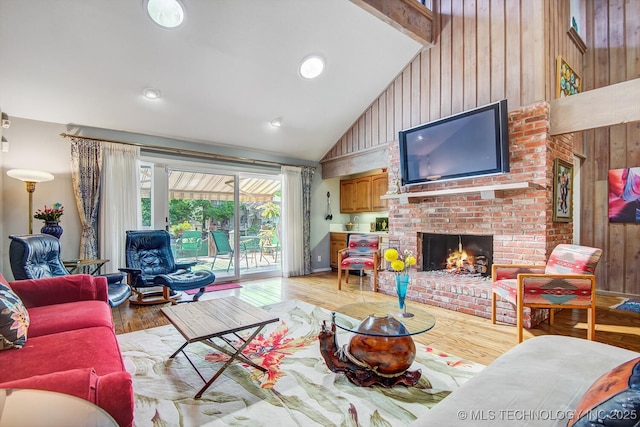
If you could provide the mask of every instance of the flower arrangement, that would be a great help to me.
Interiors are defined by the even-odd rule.
[[[412,251],[406,249],[401,253],[397,249],[391,248],[384,251],[384,259],[389,262],[392,270],[398,275],[404,274],[408,274],[410,267],[416,264],[417,260],[413,255]]]
[[[64,207],[59,203],[54,203],[52,207],[47,207],[45,204],[44,209],[38,209],[34,215],[34,218],[42,220],[46,222],[58,222],[63,214],[64,212]]]

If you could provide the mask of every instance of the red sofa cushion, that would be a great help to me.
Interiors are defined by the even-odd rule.
[[[94,327],[84,329],[61,332],[56,334],[29,338],[23,348],[0,352],[0,365],[2,369],[1,381],[11,381],[36,375],[40,375],[81,368],[93,368],[97,375],[104,375],[112,372],[125,371],[124,365],[115,334],[111,328],[103,327]]]
[[[104,277],[96,277],[86,274],[79,274],[77,275],[71,275],[37,279],[31,279],[19,280],[11,282],[10,286],[16,294],[20,297],[27,309],[35,306],[39,306],[72,302],[87,300],[100,300],[108,303],[108,290],[107,279]]]
[[[101,326],[109,328],[113,328],[113,323],[111,310],[109,305],[102,301],[81,301],[83,302],[67,303],[33,307],[28,309],[31,322],[28,332],[28,339],[40,336],[66,331]]]

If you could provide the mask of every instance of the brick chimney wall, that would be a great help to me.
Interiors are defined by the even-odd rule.
[[[513,190],[497,190],[495,199],[482,199],[480,192],[424,197],[410,200],[408,204],[403,204],[397,199],[389,200],[389,246],[413,251],[418,257],[418,266],[421,262],[418,232],[494,235],[493,263],[529,263],[544,264],[553,248],[560,243],[572,243],[572,222],[553,222],[553,164],[556,157],[573,164],[573,135],[549,136],[549,107],[546,101],[509,111],[510,172],[502,175],[471,178],[439,183],[433,183],[407,188],[406,192],[418,192],[524,182],[531,183],[529,188]],[[412,280],[407,299],[485,317],[490,317],[491,281],[480,278],[448,277],[429,272],[411,271]],[[379,291],[395,296],[394,273],[381,271],[379,275]],[[515,312],[511,304],[500,302],[498,320],[515,323]],[[390,166],[399,166],[399,151],[397,141],[389,145]],[[533,324],[539,323],[546,315],[546,310],[535,314]],[[529,328],[532,320],[526,315],[525,324]]]

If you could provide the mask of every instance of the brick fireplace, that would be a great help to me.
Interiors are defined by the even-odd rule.
[[[492,236],[491,263],[544,263],[556,244],[572,242],[572,223],[553,223],[553,199],[552,176],[554,159],[558,157],[573,164],[573,135],[549,136],[549,108],[546,101],[509,111],[510,172],[502,175],[479,177],[440,183],[432,183],[408,188],[401,199],[389,199],[389,246],[413,251],[417,256],[419,268],[411,272],[411,285],[407,295],[410,300],[489,318],[491,294],[490,277],[479,275],[444,274],[440,271],[427,271],[423,268],[422,235],[432,233],[436,234]],[[394,274],[383,270],[379,275],[379,291],[395,296]],[[498,321],[515,324],[515,309],[510,303],[498,302]],[[533,315],[525,311],[525,327],[536,325],[548,315],[546,311],[537,310]],[[389,148],[390,166],[399,165],[398,143]],[[460,189],[460,193],[450,192],[455,189]]]

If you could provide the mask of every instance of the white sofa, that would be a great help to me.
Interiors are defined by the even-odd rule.
[[[640,356],[638,353],[609,345],[583,339],[569,337],[546,335],[529,339],[508,351],[414,422],[411,426],[455,426],[466,427],[489,426],[565,426],[587,389],[601,376],[620,364]]]

